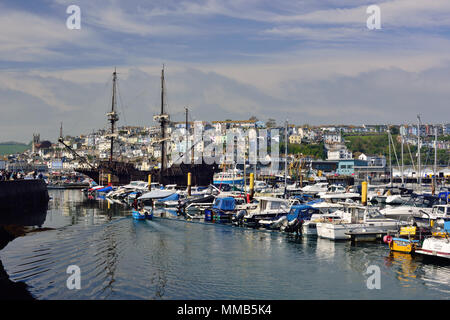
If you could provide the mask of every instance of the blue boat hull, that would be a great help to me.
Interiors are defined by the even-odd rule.
[[[153,213],[149,214],[140,214],[138,211],[134,210],[133,209],[132,214],[133,218],[136,220],[147,220],[145,219],[151,220],[153,217]]]
[[[213,184],[219,185],[222,184],[226,184],[233,185],[233,184],[237,185],[241,185],[245,182],[244,181],[243,179],[237,179],[236,181],[235,179],[233,183],[233,180],[213,180]]]

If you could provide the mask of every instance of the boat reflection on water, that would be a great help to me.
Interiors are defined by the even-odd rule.
[[[448,268],[448,262],[440,260],[431,261],[417,255],[391,251],[385,259],[385,265],[392,270],[403,287],[408,287],[417,286],[418,282],[427,287],[445,293],[450,293],[450,271]]]
[[[316,255],[318,259],[323,260],[330,260],[334,258],[336,251],[336,245],[342,244],[340,243],[321,238],[317,238]]]
[[[390,251],[389,255],[385,261],[385,265],[390,268],[395,272],[397,279],[401,282],[403,286],[408,286],[412,279],[416,279],[419,265],[416,260],[411,254],[400,252],[394,251]]]

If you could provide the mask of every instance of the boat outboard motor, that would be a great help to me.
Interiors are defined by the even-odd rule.
[[[280,217],[278,220],[277,220],[272,223],[271,226],[272,229],[276,229],[281,227],[284,223],[285,222],[287,222],[287,217],[285,216]]]
[[[177,208],[176,213],[177,211],[177,215],[185,215],[185,209],[187,205],[187,201],[183,201],[179,199],[178,201]]]
[[[301,224],[298,218],[296,218],[289,222],[288,223],[284,231],[287,232],[298,232],[301,226]]]
[[[233,222],[241,222],[246,214],[247,213],[246,210],[242,210],[238,211],[235,215],[234,214],[232,218]]]

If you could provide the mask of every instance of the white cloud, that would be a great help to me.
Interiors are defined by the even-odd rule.
[[[57,19],[53,17],[41,16],[23,11],[13,10],[0,5],[0,41],[2,44],[0,48],[0,59],[10,61],[34,61],[51,60],[56,58],[61,59],[65,58],[64,47],[69,47],[74,43],[83,48],[94,46],[96,39],[92,33],[88,30],[68,30],[65,23],[66,16],[61,15],[61,19]]]

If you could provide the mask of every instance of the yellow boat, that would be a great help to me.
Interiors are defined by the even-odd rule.
[[[388,244],[391,251],[394,251],[406,253],[413,253],[420,245],[422,236],[428,234],[428,232],[422,233],[421,231],[418,235],[418,230],[416,226],[410,226],[408,227],[401,227],[399,234],[395,237],[388,235],[384,237],[384,242]]]

